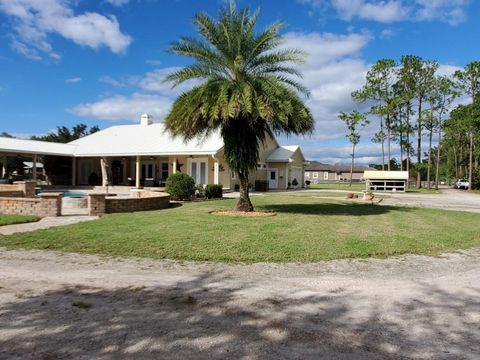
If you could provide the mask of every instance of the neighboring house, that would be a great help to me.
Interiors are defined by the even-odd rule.
[[[350,166],[336,165],[331,165],[325,164],[315,161],[310,161],[308,165],[305,166],[305,180],[309,180],[313,183],[329,182],[346,181],[350,179]],[[363,180],[363,175],[365,170],[376,170],[369,167],[361,166],[356,166],[353,168],[352,179],[355,181],[359,181]]]
[[[204,139],[184,142],[179,138],[173,138],[164,131],[163,123],[153,123],[151,116],[142,115],[140,124],[113,126],[84,137],[67,144],[52,143],[40,141],[0,138],[0,153],[5,161],[6,156],[31,155],[34,165],[38,156],[43,157],[47,175],[53,184],[66,185],[87,185],[108,184],[114,185],[137,186],[162,186],[169,175],[178,172],[186,173],[193,177],[197,184],[222,184],[225,189],[234,189],[239,182],[235,174],[230,171],[224,159],[223,148],[223,141],[218,134],[213,134]],[[259,162],[256,169],[252,170],[249,180],[252,185],[257,181],[268,183],[270,189],[284,189],[295,177],[300,185],[304,183],[303,174],[305,159],[298,146],[280,146],[276,139],[268,139],[261,147]]]

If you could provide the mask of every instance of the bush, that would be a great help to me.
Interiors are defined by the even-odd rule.
[[[306,180],[305,182],[306,186],[310,186],[311,182],[310,180]]]
[[[295,186],[299,185],[298,184],[298,182],[296,178],[295,177],[292,181],[292,185]]]
[[[222,198],[223,196],[223,185],[219,184],[207,184],[205,188],[205,194],[206,198],[210,199],[215,198]]]
[[[196,188],[194,179],[190,176],[186,174],[182,173],[176,173],[169,176],[166,181],[165,191],[170,194],[172,198],[180,200],[190,199],[195,193]]]

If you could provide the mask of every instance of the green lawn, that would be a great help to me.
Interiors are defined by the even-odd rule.
[[[0,226],[20,223],[24,223],[38,221],[38,219],[36,216],[24,215],[10,215],[0,214]]]
[[[15,248],[47,249],[117,256],[132,256],[192,260],[260,262],[309,262],[327,259],[350,258],[376,256],[381,257],[406,253],[433,254],[480,245],[480,233],[478,229],[480,214],[437,210],[391,207],[349,202],[341,199],[316,197],[312,193],[272,194],[251,197],[257,209],[275,211],[277,216],[260,218],[237,218],[214,215],[209,211],[233,208],[235,199],[187,203],[167,210],[107,215],[99,220],[4,237],[0,237],[0,245]]]

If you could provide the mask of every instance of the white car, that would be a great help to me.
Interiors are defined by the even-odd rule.
[[[463,189],[467,190],[469,187],[469,181],[466,179],[460,179],[456,181],[454,187],[457,189]]]

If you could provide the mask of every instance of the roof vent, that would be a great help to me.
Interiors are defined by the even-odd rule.
[[[148,114],[142,114],[140,124],[143,126],[147,126],[152,124],[153,123],[153,119],[152,115]]]

